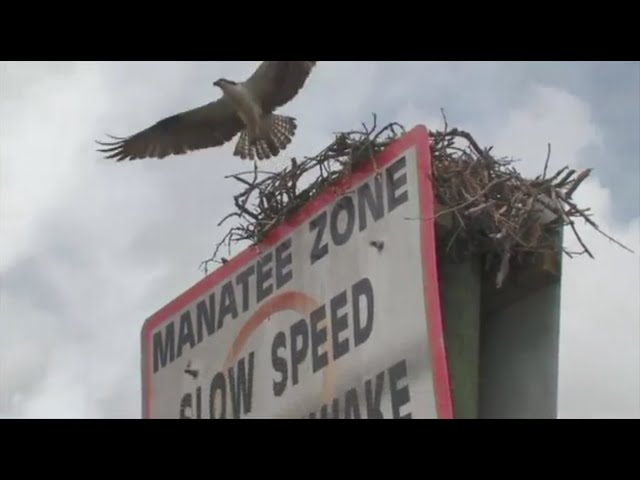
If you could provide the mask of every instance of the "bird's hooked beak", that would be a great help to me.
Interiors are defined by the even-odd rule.
[[[220,88],[221,87],[221,83],[220,80],[217,80],[213,82],[213,86]]]

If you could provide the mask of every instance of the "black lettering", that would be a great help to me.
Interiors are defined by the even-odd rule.
[[[326,343],[327,339],[327,332],[326,328],[319,328],[319,324],[326,319],[326,307],[323,305],[311,312],[310,317],[310,333],[312,352],[312,364],[313,374],[325,367],[328,363],[328,356],[326,351],[320,354],[320,347]]]
[[[286,336],[284,332],[278,332],[275,336],[272,345],[272,364],[275,371],[281,374],[281,378],[279,381],[273,380],[273,392],[276,397],[280,397],[286,389],[288,379],[287,362],[285,358],[277,354],[280,349],[286,349]]]
[[[189,310],[187,310],[181,315],[180,320],[179,334],[177,352],[177,356],[181,357],[184,346],[188,344],[191,349],[195,346],[195,338],[194,334],[192,321],[191,314]]]
[[[339,200],[331,212],[330,227],[331,236],[334,244],[340,246],[346,243],[351,238],[355,223],[355,209],[352,197],[350,196],[345,196]],[[338,228],[339,215],[344,211],[347,215],[345,230],[341,233]]]
[[[352,388],[346,392],[345,397],[345,419],[359,419],[361,418],[359,406],[359,401],[357,392],[356,388]]]
[[[331,417],[329,414],[329,406],[325,404],[321,407],[320,414],[320,419],[329,419],[327,418],[339,419],[340,413],[340,404],[338,398],[334,398],[332,402]]]
[[[222,372],[218,372],[213,378],[210,387],[210,399],[209,403],[210,411],[210,418],[213,419],[219,418],[223,419],[226,418],[226,383],[224,375]],[[218,417],[216,414],[216,395],[219,391],[220,395],[220,413]]]
[[[358,189],[358,204],[359,226],[359,231],[363,231],[367,226],[367,210],[371,213],[372,219],[376,222],[384,216],[384,204],[382,182],[381,178],[377,175],[374,178],[375,191],[372,193],[371,183],[367,182],[361,185]],[[365,210],[365,203],[368,208]]]
[[[339,310],[347,305],[347,296],[346,291],[343,291],[330,300],[332,333],[333,353],[334,361],[345,355],[349,350],[349,341],[347,337],[340,341],[339,337],[340,333],[348,329],[348,318],[347,314],[339,314]]]
[[[402,360],[391,367],[388,371],[393,418],[412,418],[411,412],[401,415],[400,410],[403,406],[409,403],[410,399],[410,394],[408,384],[401,387],[398,386],[399,382],[407,377],[407,365],[405,360]]]
[[[154,367],[153,369],[154,373],[175,360],[175,342],[174,323],[171,322],[162,330],[156,332],[153,336]],[[164,343],[162,334],[163,330],[164,332]]]
[[[310,257],[311,265],[322,258],[328,253],[329,249],[328,243],[321,244],[326,229],[327,221],[327,212],[324,211],[313,219],[310,223],[310,232],[317,231],[311,251]]]
[[[180,419],[189,419],[193,418],[191,415],[187,414],[187,409],[189,409],[189,413],[193,414],[192,407],[192,393],[186,393],[182,398],[180,404]]]
[[[238,316],[238,312],[236,303],[235,294],[232,281],[230,280],[222,286],[221,292],[220,311],[218,317],[218,331],[222,328],[225,318],[230,315],[233,320]]]
[[[210,336],[215,332],[215,293],[212,293],[209,297],[209,304],[204,300],[200,301],[197,305],[196,309],[197,313],[197,342],[199,345],[203,340],[205,328],[208,336]]]
[[[270,295],[273,290],[273,284],[264,285],[272,279],[273,271],[271,267],[269,266],[272,260],[273,254],[272,252],[268,252],[257,261],[257,271],[256,275],[257,281],[257,302],[259,303]]]
[[[407,184],[407,178],[406,171],[404,171],[398,176],[396,176],[400,171],[406,169],[406,157],[403,157],[387,168],[386,173],[387,194],[388,204],[388,211],[390,212],[404,203],[408,201],[408,191],[404,190],[402,193],[398,194],[398,190]]]
[[[289,238],[276,247],[275,259],[276,269],[276,288],[279,289],[292,279],[292,272],[291,268],[285,271],[286,268],[292,266],[292,255],[290,249],[293,241]]]
[[[372,331],[374,315],[374,300],[372,284],[369,279],[365,277],[353,285],[352,290],[352,299],[354,311],[354,346],[358,346],[365,342],[370,336]],[[364,297],[366,308],[366,319],[364,324],[361,323],[361,309],[360,300]]]
[[[252,408],[253,377],[254,369],[254,352],[250,352],[248,356],[248,372],[245,363],[245,357],[241,358],[237,364],[237,377],[233,367],[229,369],[229,377],[231,400],[233,412],[233,418],[239,419],[242,413],[247,414],[251,412]]]
[[[241,272],[236,276],[236,283],[242,286],[242,300],[243,298],[242,307],[244,313],[249,309],[249,301],[250,297],[249,286],[249,281],[250,277],[254,274],[255,270],[255,265],[252,265],[247,268]]]
[[[381,408],[382,394],[385,374],[382,372],[375,376],[375,387],[372,387],[372,379],[365,380],[365,395],[367,415],[368,418],[377,419],[383,419],[384,417]]]
[[[291,349],[292,385],[296,386],[299,382],[299,367],[307,356],[309,345],[309,336],[308,327],[305,319],[301,319],[291,326]],[[300,344],[298,341],[300,339]]]

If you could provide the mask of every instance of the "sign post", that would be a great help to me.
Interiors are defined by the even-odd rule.
[[[285,222],[274,228],[263,242],[249,247],[147,319],[142,329],[142,352],[143,418],[453,418],[439,293],[435,242],[434,197],[430,180],[431,164],[428,131],[420,125],[390,145],[374,162],[367,162],[326,189]]]

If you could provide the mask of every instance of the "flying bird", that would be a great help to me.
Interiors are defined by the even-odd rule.
[[[164,118],[153,125],[128,137],[112,137],[113,142],[96,142],[106,148],[98,149],[108,158],[118,161],[151,158],[164,158],[171,155],[179,155],[198,150],[220,146],[230,141],[240,132],[240,135],[232,154],[243,159],[262,160],[275,157],[290,144],[297,128],[296,119],[290,116],[275,114],[275,110],[291,101],[301,90],[315,65],[316,61],[266,61],[261,63],[249,78],[242,82],[221,78],[212,83],[223,92],[220,98],[204,105]]]

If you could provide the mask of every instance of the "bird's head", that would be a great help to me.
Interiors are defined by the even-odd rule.
[[[237,82],[223,78],[221,78],[212,83],[214,84],[213,85],[219,88],[224,89],[224,87],[227,87],[231,85],[237,85]]]

